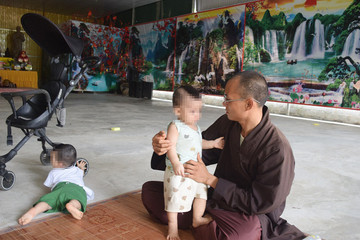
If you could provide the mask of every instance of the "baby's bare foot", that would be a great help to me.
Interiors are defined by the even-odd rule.
[[[176,226],[172,226],[172,224],[169,224],[168,234],[166,239],[169,240],[181,240],[179,236],[177,227]]]
[[[174,234],[174,235],[169,233],[166,239],[169,240],[181,240],[178,234]]]
[[[66,208],[71,215],[76,219],[81,220],[83,216],[83,212],[82,212],[73,205],[71,203],[67,203],[66,206]]]
[[[204,215],[206,216],[197,219],[193,219],[193,224],[191,225],[195,228],[199,227],[199,226],[208,224],[209,223],[213,220],[211,216],[209,215]]]
[[[19,217],[18,223],[21,225],[25,225],[29,223],[34,218],[36,214],[34,209],[32,208],[27,212],[20,218]]]

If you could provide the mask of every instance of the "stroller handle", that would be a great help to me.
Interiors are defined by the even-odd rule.
[[[99,66],[101,62],[101,58],[96,56],[89,56],[79,61],[79,65],[80,69],[81,69],[79,73],[75,75],[74,79],[70,80],[69,82],[70,86],[67,90],[64,97],[65,99],[84,75],[90,68],[95,68]]]
[[[95,68],[99,66],[101,62],[101,58],[97,56],[90,56],[85,58],[80,62],[81,66],[79,66],[83,69],[88,68]]]

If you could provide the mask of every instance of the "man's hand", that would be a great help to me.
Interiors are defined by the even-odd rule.
[[[152,144],[154,152],[160,156],[161,155],[165,154],[171,147],[172,146],[170,141],[166,139],[166,135],[164,131],[161,131],[155,135],[152,139]]]
[[[209,173],[205,165],[200,157],[200,154],[198,154],[197,159],[198,161],[191,160],[187,162],[184,164],[185,172],[186,176],[196,181],[196,182],[203,183],[209,185],[214,188],[215,188],[218,181],[217,177],[216,177]]]

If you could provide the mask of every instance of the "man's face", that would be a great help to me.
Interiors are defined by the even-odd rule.
[[[223,105],[224,105],[226,109],[226,113],[229,119],[229,120],[236,121],[240,121],[242,118],[245,112],[246,108],[246,99],[242,98],[239,93],[238,90],[238,81],[240,81],[236,79],[233,79],[229,80],[225,88],[224,100]]]

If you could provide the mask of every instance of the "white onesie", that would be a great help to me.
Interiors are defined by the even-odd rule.
[[[167,157],[166,160],[166,168],[164,178],[164,190],[165,210],[169,212],[186,212],[191,210],[192,203],[194,198],[207,199],[207,187],[204,183],[199,183],[189,178],[180,176],[174,174],[171,162]],[[180,161],[183,164],[190,160],[194,160],[197,161],[197,154],[199,153],[201,158],[202,150],[202,137],[200,128],[197,125],[197,132],[179,120],[176,120],[171,123],[174,123],[179,133],[176,146],[176,151]]]

